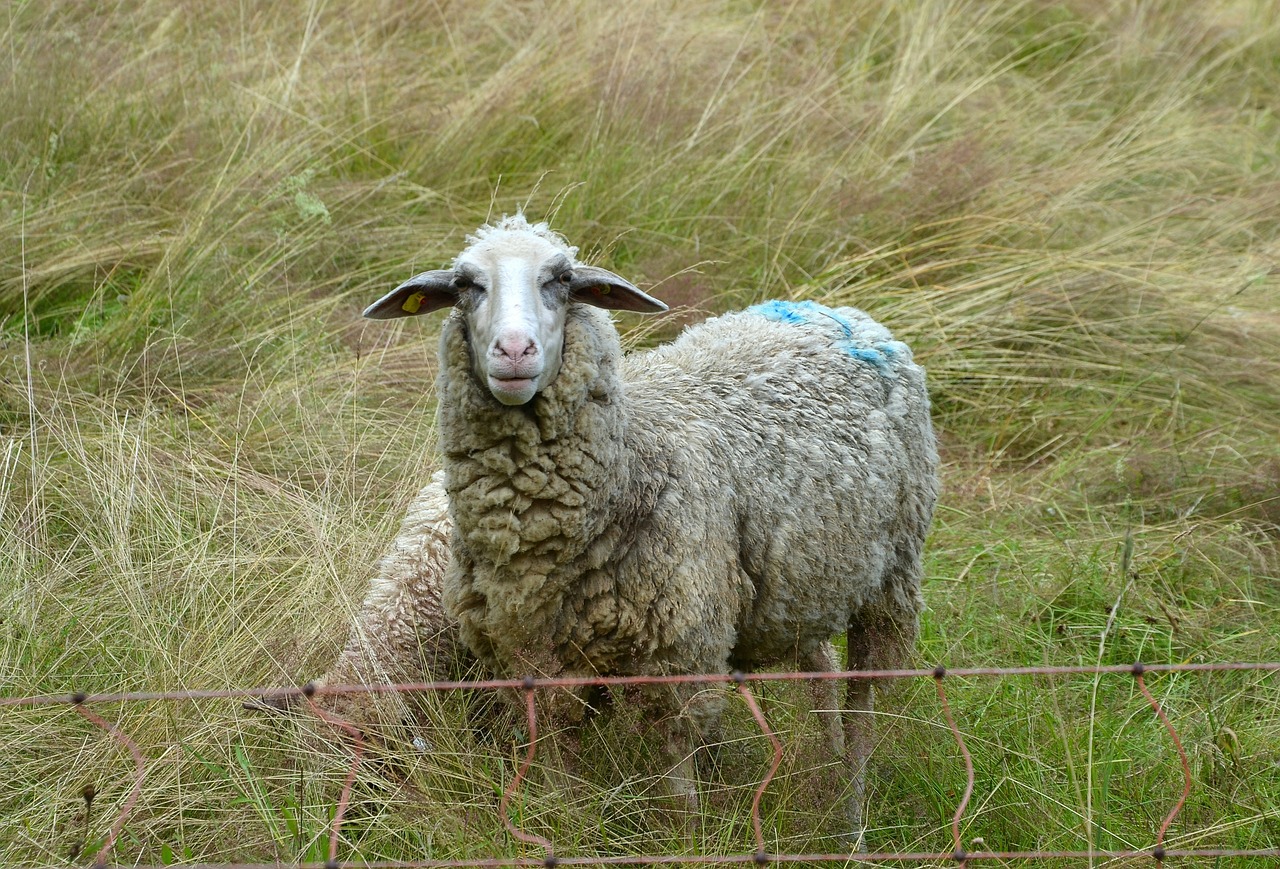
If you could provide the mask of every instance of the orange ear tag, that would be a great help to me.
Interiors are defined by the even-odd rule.
[[[411,314],[415,314],[419,311],[421,304],[425,297],[423,293],[419,292],[411,295],[405,300],[401,306],[402,310]]]

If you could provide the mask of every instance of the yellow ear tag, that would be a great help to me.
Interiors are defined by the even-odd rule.
[[[419,292],[411,295],[404,301],[401,307],[403,311],[411,314],[415,314],[419,311],[421,304],[425,297],[423,293]]]
[[[611,288],[607,285],[595,288],[596,294],[601,295],[605,295],[609,294]]]

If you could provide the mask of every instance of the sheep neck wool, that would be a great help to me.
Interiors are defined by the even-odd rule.
[[[618,367],[621,353],[616,332],[602,311],[573,305],[566,318],[564,356],[560,377],[525,406],[503,407],[473,375],[464,316],[455,312],[446,322],[441,339],[442,368],[439,379],[439,430],[455,524],[455,558],[446,581],[446,605],[460,622],[465,641],[495,663],[513,656],[543,672],[562,669],[553,648],[573,643],[574,626],[581,624],[580,602],[546,585],[553,581],[564,589],[609,560],[617,533],[616,505],[607,502],[609,493],[628,490],[629,451],[623,448],[627,420]],[[503,654],[496,654],[495,641],[504,645]],[[597,657],[583,648],[584,657]]]

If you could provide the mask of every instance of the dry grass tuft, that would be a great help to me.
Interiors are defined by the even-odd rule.
[[[664,340],[703,316],[774,296],[865,306],[911,344],[929,369],[946,459],[946,491],[930,551],[922,660],[967,664],[1276,659],[1280,522],[1280,120],[1280,26],[1270,0],[1161,4],[942,1],[762,4],[731,1],[503,4],[80,2],[10,3],[0,26],[0,498],[0,681],[6,694],[289,684],[323,671],[340,644],[373,561],[398,524],[401,506],[435,465],[432,324],[364,325],[357,312],[401,276],[445,262],[479,221],[517,208],[550,219],[592,255],[675,304],[669,318],[623,321],[632,345]],[[1178,773],[1163,736],[1125,681],[1007,680],[954,686],[952,698],[976,756],[979,790],[964,831],[997,848],[1145,847],[1175,796]],[[316,721],[269,722],[214,702],[105,707],[150,759],[141,801],[116,849],[117,862],[320,861],[347,757],[343,742]],[[518,731],[473,732],[452,700],[435,711],[428,754],[397,729],[361,775],[343,857],[369,860],[516,854],[493,814]],[[1280,701],[1274,676],[1153,679],[1193,757],[1197,787],[1168,844],[1260,848],[1280,844]],[[84,861],[127,794],[131,759],[67,708],[0,713],[0,863]],[[577,855],[687,848],[655,802],[644,727],[623,715],[585,738],[595,764],[573,794],[531,789],[523,823]],[[926,686],[904,686],[881,705],[882,739],[869,816],[876,849],[946,849],[960,766]],[[781,695],[770,712],[789,737],[787,776],[770,792],[768,824],[780,849],[822,849],[834,831],[830,775],[805,751],[814,731]],[[765,755],[745,716],[732,717],[709,769],[703,852],[750,848],[745,809]]]

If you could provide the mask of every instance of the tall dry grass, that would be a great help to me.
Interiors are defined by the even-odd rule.
[[[1280,25],[1269,0],[1152,5],[1121,2],[750,2],[326,3],[42,2],[9,3],[0,29],[0,684],[6,694],[248,685],[300,681],[328,664],[403,502],[434,465],[432,324],[363,325],[357,311],[405,274],[446,261],[478,222],[518,208],[551,221],[590,254],[674,303],[668,317],[622,322],[635,345],[662,340],[704,315],[777,295],[864,306],[912,344],[929,371],[946,458],[946,491],[931,549],[922,660],[973,663],[1275,659],[1280,498],[1280,284],[1278,280]],[[1173,799],[1178,774],[1163,736],[1123,681],[957,684],[954,699],[977,758],[980,798],[969,812],[965,836],[1008,848],[1146,845]],[[149,862],[320,859],[345,760],[343,745],[319,725],[260,722],[225,703],[104,708],[145,748],[150,772],[116,858]],[[513,734],[474,737],[447,703],[429,755],[399,737],[362,776],[346,854],[370,859],[515,853],[492,814]],[[0,862],[86,861],[127,792],[130,759],[68,709],[0,714]],[[1195,762],[1197,791],[1173,835],[1177,844],[1274,847],[1280,839],[1280,697],[1274,680],[1240,676],[1157,681]],[[587,738],[599,767],[576,795],[531,792],[522,817],[573,854],[684,848],[653,804],[641,724],[623,715]],[[870,806],[872,848],[944,848],[960,767],[926,690],[906,687],[882,706],[884,740]],[[771,704],[793,737],[788,771],[766,804],[776,849],[809,850],[833,833],[830,771],[811,768],[804,727],[781,694]],[[729,721],[699,846],[709,851],[750,847],[743,813],[765,752],[744,719]]]

